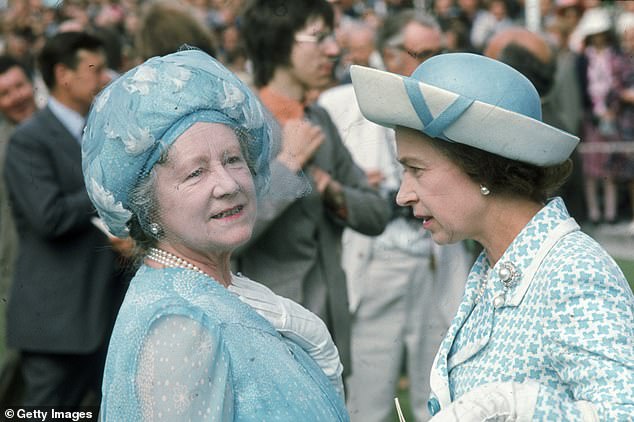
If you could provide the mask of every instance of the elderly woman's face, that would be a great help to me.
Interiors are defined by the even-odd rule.
[[[219,253],[230,252],[250,238],[256,217],[256,200],[255,189],[251,173],[243,156],[237,136],[231,128],[221,124],[198,122],[188,129],[175,141],[169,150],[167,162],[156,166],[156,195],[160,216],[159,220],[163,230],[165,241],[180,244],[193,250],[209,253]]]
[[[438,244],[450,244],[461,240],[477,238],[486,206],[486,201],[479,191],[479,185],[472,181],[466,173],[434,147],[430,138],[418,131],[406,128],[398,127],[396,131],[396,140],[399,160],[403,166],[404,170],[400,188],[396,200],[399,205],[411,207],[414,215],[422,220],[422,227],[431,232],[433,240]]]

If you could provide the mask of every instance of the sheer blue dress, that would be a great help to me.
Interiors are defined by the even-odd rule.
[[[143,265],[132,281],[118,316],[109,347],[104,377],[101,417],[104,421],[173,420],[187,421],[349,421],[343,400],[317,365],[300,346],[278,334],[272,325],[236,296],[211,278],[190,270],[178,268],[155,269]]]

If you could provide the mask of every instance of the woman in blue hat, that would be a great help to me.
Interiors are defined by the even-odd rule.
[[[353,66],[351,74],[360,108],[367,118],[379,124],[395,127],[399,161],[405,170],[396,202],[410,207],[437,244],[447,244],[466,239],[476,240],[483,248],[468,277],[462,302],[437,354],[430,378],[432,392],[428,405],[433,421],[534,420],[630,420],[634,412],[634,296],[620,269],[602,247],[579,229],[560,198],[550,197],[571,171],[570,156],[579,139],[542,122],[539,96],[529,81],[513,68],[492,59],[468,53],[440,55],[422,63],[409,78],[367,68]]]
[[[258,196],[265,194],[269,178],[269,160],[274,156],[276,135],[271,121],[254,95],[230,72],[201,50],[189,50],[151,59],[118,78],[97,97],[88,118],[82,146],[84,176],[88,191],[104,225],[116,237],[132,237],[138,246],[141,265],[129,287],[110,341],[104,376],[101,418],[105,421],[177,420],[304,421],[348,421],[341,393],[341,363],[324,323],[301,306],[275,295],[264,286],[230,271],[231,253],[250,238],[256,218]]]

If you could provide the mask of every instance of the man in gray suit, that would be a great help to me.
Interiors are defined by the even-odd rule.
[[[40,56],[41,73],[51,95],[46,107],[16,129],[8,145],[4,175],[9,192],[20,244],[11,290],[7,324],[7,345],[20,351],[25,389],[24,406],[78,406],[92,389],[99,398],[101,375],[107,343],[122,290],[116,256],[106,236],[92,224],[91,218],[96,214],[85,190],[81,168],[80,145],[84,121],[94,97],[109,80],[106,72],[105,57],[100,40],[85,33],[70,32],[58,34],[46,41]]]
[[[262,198],[254,234],[249,244],[239,252],[237,270],[269,287],[276,293],[300,303],[323,319],[329,328],[339,352],[346,375],[350,369],[350,322],[345,275],[341,265],[341,238],[344,227],[350,227],[367,235],[380,235],[388,221],[390,213],[388,202],[369,186],[364,173],[353,161],[349,152],[342,143],[336,128],[323,108],[310,103],[310,91],[324,89],[332,80],[333,61],[340,51],[332,35],[333,13],[331,5],[325,0],[305,0],[280,3],[262,0],[251,2],[243,16],[243,33],[254,70],[254,81],[262,101],[283,127],[283,146],[271,166],[271,194]],[[302,197],[303,173],[309,178],[313,189]]]

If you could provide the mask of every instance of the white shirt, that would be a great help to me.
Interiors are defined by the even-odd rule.
[[[75,139],[81,144],[85,122],[85,118],[77,112],[64,105],[52,96],[48,100],[48,106],[51,111]]]

